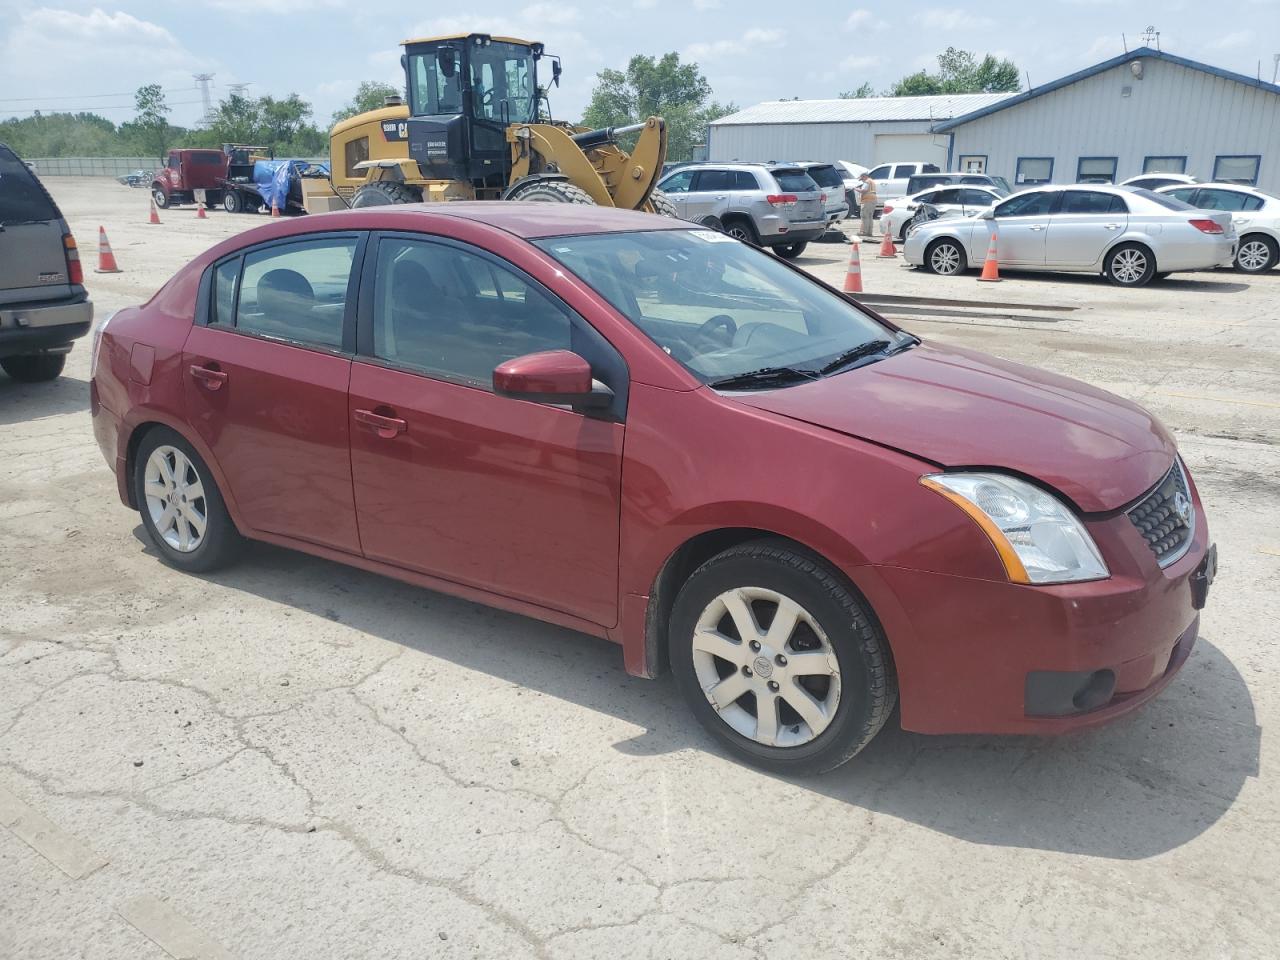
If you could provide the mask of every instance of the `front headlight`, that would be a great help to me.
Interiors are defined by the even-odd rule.
[[[998,553],[1012,582],[1031,584],[1051,584],[1102,579],[1109,576],[1109,572],[1095,544],[1083,525],[1061,501],[1037,487],[1011,476],[993,473],[949,473],[924,476],[919,482],[956,503],[987,533]]]

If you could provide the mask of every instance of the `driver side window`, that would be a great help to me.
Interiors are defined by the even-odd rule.
[[[685,193],[689,191],[693,175],[693,170],[685,170],[673,174],[660,184],[660,189],[664,192],[669,194],[674,193]]]

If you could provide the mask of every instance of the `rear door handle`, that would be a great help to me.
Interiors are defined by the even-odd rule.
[[[1104,229],[1111,230],[1117,230],[1121,228],[1121,225],[1116,223],[1109,223],[1103,225]]]
[[[357,409],[353,413],[354,421],[370,428],[380,437],[384,439],[391,439],[399,434],[407,431],[407,422],[403,419],[379,414],[371,410]]]
[[[213,365],[205,366],[194,364],[189,367],[190,375],[208,389],[212,391],[218,390],[228,381],[228,374]]]
[[[1038,232],[1045,229],[1045,225],[1033,225],[1028,228],[1034,232]]]

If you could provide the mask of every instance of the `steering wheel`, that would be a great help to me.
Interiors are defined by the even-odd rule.
[[[719,314],[710,318],[701,325],[696,332],[699,337],[722,346],[731,346],[738,329],[736,322],[732,317],[726,314]]]

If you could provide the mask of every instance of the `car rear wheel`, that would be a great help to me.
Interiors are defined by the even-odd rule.
[[[967,268],[967,257],[959,242],[950,238],[944,238],[932,242],[927,249],[924,258],[924,266],[930,272],[938,275],[949,276],[958,274]]]
[[[864,603],[822,562],[782,541],[758,540],[730,548],[703,564],[687,581],[677,597],[670,622],[670,660],[680,691],[698,719],[716,739],[745,761],[782,773],[814,773],[835,768],[857,754],[884,725],[896,700],[896,680],[887,644]]]
[[[179,569],[194,572],[211,571],[229,563],[241,547],[242,540],[225,506],[211,472],[194,448],[174,430],[156,426],[144,436],[135,457],[133,474],[135,499],[146,531],[165,562]]]
[[[755,231],[749,221],[738,216],[732,219],[724,221],[723,230],[726,234],[745,243],[756,245],[758,241]]]
[[[806,248],[808,244],[807,242],[801,242],[776,246],[773,248],[775,253],[782,258],[790,260],[798,258]]]
[[[15,381],[30,383],[50,381],[58,377],[64,369],[67,354],[33,354],[28,355],[8,357],[0,360],[0,367]]]
[[[1245,237],[1240,243],[1235,262],[1236,270],[1247,273],[1262,273],[1276,265],[1278,249],[1276,241],[1266,237],[1254,235]]]
[[[1107,255],[1105,273],[1108,278],[1114,284],[1127,287],[1138,287],[1149,283],[1156,273],[1155,258],[1149,249],[1139,244],[1122,244],[1114,249]]]
[[[224,194],[222,202],[225,210],[230,213],[240,213],[244,208],[243,199],[237,191],[230,190]]]
[[[152,196],[156,206],[161,209],[167,208],[170,202],[169,197],[163,189],[157,187],[152,189]]]

